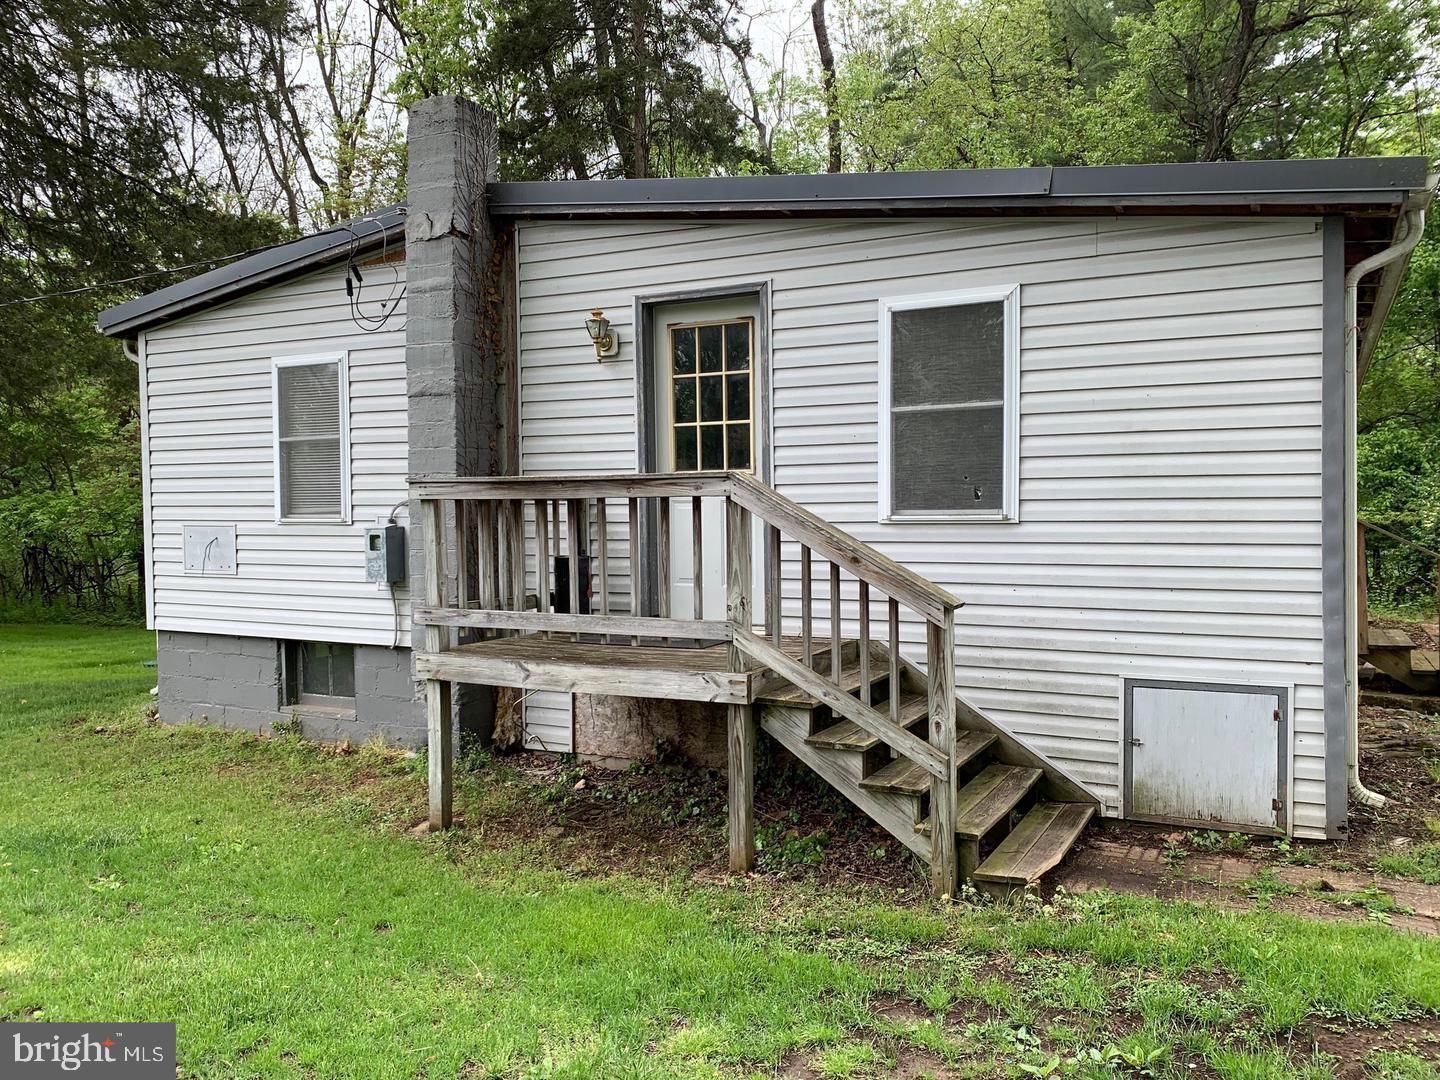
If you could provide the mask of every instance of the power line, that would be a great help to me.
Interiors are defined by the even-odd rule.
[[[76,288],[0,302],[0,309],[62,297],[72,296],[176,273],[201,267],[233,261],[268,249],[271,244],[236,253],[153,271]]]

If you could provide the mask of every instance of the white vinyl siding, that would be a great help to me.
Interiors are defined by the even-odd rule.
[[[1320,533],[1321,238],[1316,219],[1077,218],[1071,219],[526,223],[519,232],[521,468],[526,472],[626,471],[636,467],[633,299],[638,295],[770,280],[774,485],[786,495],[958,595],[958,680],[964,697],[1089,784],[1113,814],[1119,803],[1121,677],[1294,686],[1293,815],[1299,834],[1324,834]],[[1020,285],[1018,523],[880,523],[878,306],[884,299]],[[611,314],[622,343],[619,356],[597,365],[581,321],[595,305]],[[798,562],[786,548],[783,592],[787,618],[798,617]],[[909,621],[902,628],[910,656],[923,661],[922,626]],[[824,565],[816,567],[816,596],[825,596]]]
[[[384,331],[365,333],[351,319],[341,267],[273,287],[147,332],[144,336],[143,402],[146,434],[147,530],[151,539],[152,625],[155,629],[301,640],[391,645],[396,619],[389,591],[365,580],[364,527],[384,520],[396,505],[403,523],[407,493],[407,426],[403,304]],[[273,365],[277,358],[345,356],[344,425],[350,461],[341,491],[350,509],[351,522],[296,521],[277,524]],[[234,576],[183,574],[180,528],[185,525],[235,525],[237,565]],[[402,586],[399,596],[402,645],[408,645],[408,597]]]

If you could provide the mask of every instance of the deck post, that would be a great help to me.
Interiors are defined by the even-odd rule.
[[[727,731],[729,867],[732,872],[745,872],[753,867],[755,856],[754,779],[757,726],[754,706],[748,703],[729,705]],[[730,671],[741,671],[744,658],[734,640],[736,630],[751,630],[751,514],[727,495],[726,518],[727,615],[732,637],[729,649]]]
[[[940,622],[927,624],[927,673],[929,696],[930,742],[946,759],[946,778],[934,777],[931,784],[931,881],[933,895],[955,897],[959,882],[958,852],[955,828],[955,814],[958,773],[955,760],[956,702],[955,679],[955,626],[953,610],[945,610]]]
[[[453,758],[451,716],[451,689],[449,683],[438,679],[426,680],[426,709],[428,744],[428,788],[429,800],[428,823],[431,832],[449,829],[452,824],[453,790]]]
[[[427,679],[425,696],[428,749],[429,828],[433,831],[448,829],[452,822],[453,759],[452,739],[451,692],[449,684],[443,680]],[[424,570],[424,592],[426,604],[433,607],[445,606],[445,568],[444,501],[436,499],[422,501],[423,519],[422,539]],[[445,648],[447,629],[430,623],[424,627],[424,650],[431,654],[439,654]]]

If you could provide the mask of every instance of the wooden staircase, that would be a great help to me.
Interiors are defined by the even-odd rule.
[[[1400,630],[1371,625],[1368,634],[1368,651],[1364,656],[1375,668],[1418,693],[1429,695],[1440,695],[1440,654],[1433,650],[1426,650],[1416,647],[1408,636]]]
[[[954,754],[960,785],[955,802],[955,829],[960,879],[1001,898],[1034,883],[1063,860],[1097,810],[1094,799],[1053,765],[1006,736],[969,705],[957,698]],[[908,848],[929,863],[932,854],[931,773],[849,719],[837,718],[832,708],[791,684],[758,695],[759,726]],[[884,644],[870,644],[871,661],[862,674],[857,641],[843,641],[840,686],[859,699],[868,677],[871,704],[882,713],[897,715],[900,726],[924,739],[929,717],[926,679],[907,663],[899,665],[898,712],[891,714],[890,657]],[[828,664],[828,648],[815,659]]]
[[[729,866],[743,872],[755,862],[754,746],[761,727],[928,863],[933,893],[953,897],[962,881],[1001,895],[1022,888],[1058,864],[1099,806],[1093,796],[1063,769],[1022,744],[956,695],[956,617],[962,600],[743,472],[412,479],[411,494],[421,505],[425,600],[411,609],[418,636],[413,670],[425,683],[429,751],[431,828],[449,828],[452,808],[451,685],[461,683],[578,693],[712,702],[727,706]],[[724,515],[724,618],[704,604],[705,545],[700,542],[707,499]],[[688,508],[695,539],[687,576],[677,579],[670,521]],[[597,565],[583,594],[579,574],[561,574],[550,557],[563,551],[570,568],[592,552]],[[762,609],[752,611],[755,548],[764,550]],[[674,611],[678,580],[690,581],[693,614]],[[900,655],[923,646],[924,670]]]

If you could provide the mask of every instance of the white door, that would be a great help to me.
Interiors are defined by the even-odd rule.
[[[755,414],[758,395],[755,381],[757,309],[754,298],[693,301],[658,307],[653,311],[653,340],[657,466],[660,471],[679,472],[718,469],[753,470],[757,454],[758,425]],[[701,618],[724,619],[726,606],[724,501],[702,499],[701,548]],[[690,500],[671,499],[671,616],[687,619],[695,614],[694,531]]]
[[[1286,743],[1288,693],[1282,689],[1161,682],[1128,681],[1126,685],[1125,735],[1127,740],[1126,813],[1129,817],[1285,832]]]

